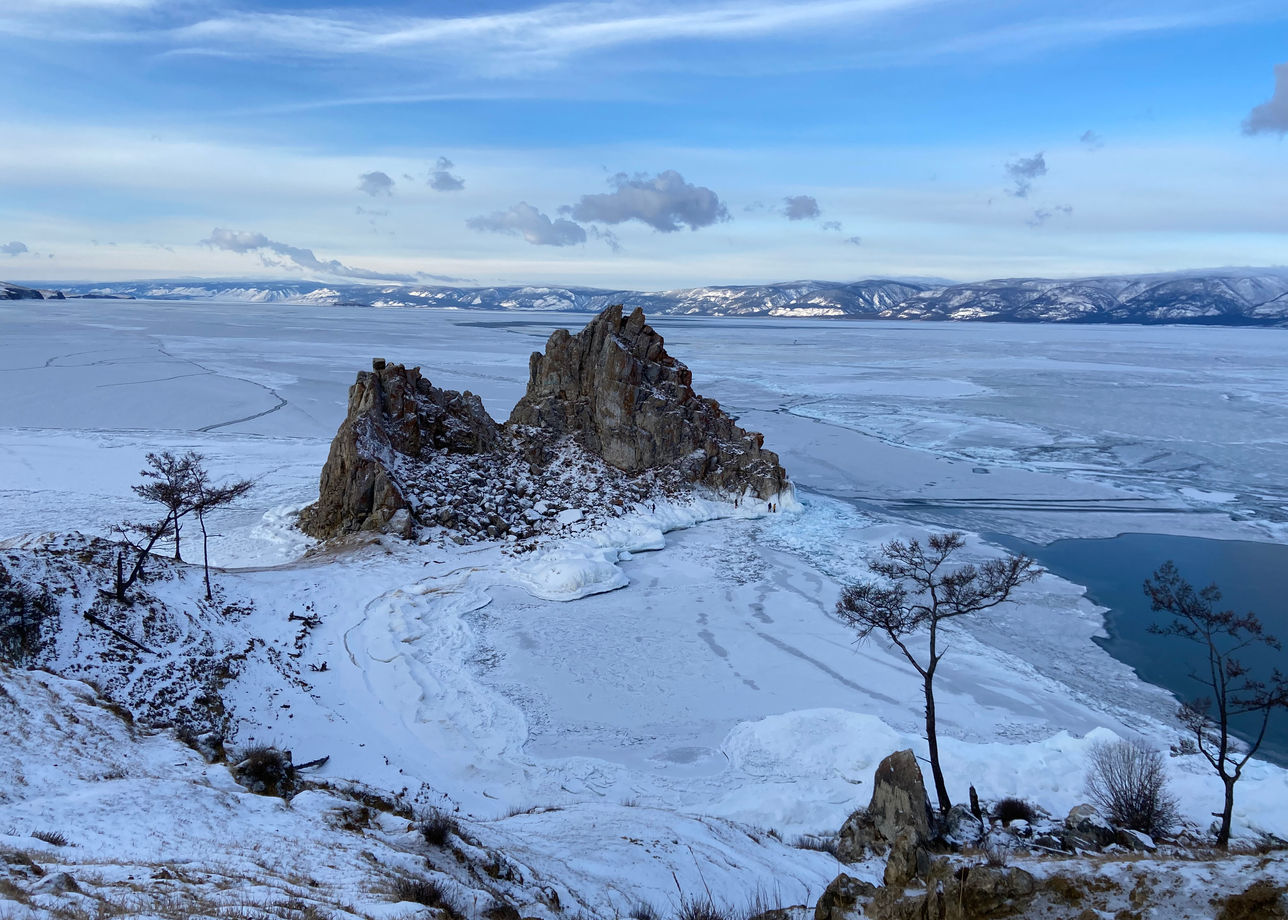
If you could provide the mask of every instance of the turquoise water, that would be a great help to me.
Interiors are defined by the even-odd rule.
[[[1133,667],[1142,679],[1166,688],[1182,700],[1204,695],[1204,685],[1189,676],[1197,666],[1207,666],[1203,647],[1184,640],[1148,633],[1150,624],[1164,622],[1163,615],[1152,612],[1142,584],[1164,561],[1173,560],[1183,577],[1197,588],[1215,582],[1222,591],[1221,609],[1256,612],[1269,633],[1288,643],[1288,546],[1270,543],[1219,540],[1154,534],[1124,534],[1113,538],[1060,540],[1046,545],[1028,543],[1007,537],[992,537],[1012,551],[1027,553],[1052,572],[1087,588],[1087,597],[1106,609],[1107,639],[1097,641],[1116,658]],[[1288,767],[1288,711],[1280,710],[1273,714],[1259,756]],[[1274,667],[1288,673],[1288,653],[1261,645],[1239,654],[1240,660],[1253,667],[1253,673],[1268,675]],[[1237,735],[1247,739],[1259,723],[1246,719],[1233,723]]]

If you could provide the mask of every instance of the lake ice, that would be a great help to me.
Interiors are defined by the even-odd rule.
[[[376,356],[420,366],[436,386],[476,391],[496,418],[505,418],[526,382],[528,357],[555,327],[580,328],[583,315],[194,303],[48,302],[0,304],[0,539],[55,529],[107,534],[115,522],[148,514],[130,491],[147,450],[197,448],[216,471],[258,480],[244,507],[221,518],[211,554],[272,615],[309,600],[326,615],[312,653],[332,666],[312,694],[283,692],[291,711],[241,704],[239,731],[307,751],[325,736],[335,770],[392,788],[425,781],[477,814],[540,803],[632,800],[685,813],[717,815],[797,832],[833,830],[867,796],[872,767],[896,745],[922,749],[920,688],[902,661],[875,642],[861,645],[830,616],[841,582],[863,572],[863,556],[887,539],[943,526],[1040,540],[1142,531],[1281,541],[1288,526],[1288,372],[1281,331],[1215,328],[964,325],[773,319],[660,318],[669,351],[692,368],[695,388],[765,435],[799,488],[800,511],[763,517],[642,521],[635,537],[568,549],[560,565],[611,590],[574,601],[547,600],[533,586],[556,569],[521,572],[495,549],[391,549],[387,557],[290,566],[309,543],[289,526],[289,511],[310,501],[353,376]],[[1064,808],[1079,800],[1085,734],[1104,729],[1168,744],[1171,701],[1093,643],[1102,619],[1076,586],[1047,576],[991,618],[956,632],[940,680],[940,717],[953,796],[973,781],[984,795],[1022,794]],[[1240,786],[1243,804],[1262,783],[1277,806],[1239,819],[1288,828],[1288,785],[1278,769],[1258,764]],[[1191,813],[1204,815],[1216,785],[1199,768],[1176,767]],[[618,554],[641,534],[667,533],[661,551]]]

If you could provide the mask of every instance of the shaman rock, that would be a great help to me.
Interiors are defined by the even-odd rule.
[[[496,424],[475,395],[436,388],[418,370],[376,358],[350,389],[347,414],[336,435],[321,475],[318,501],[299,515],[302,530],[322,540],[368,530],[414,537],[420,528],[446,528],[456,543],[485,539],[515,541],[557,531],[576,531],[696,487],[708,489],[726,498],[774,502],[791,495],[791,487],[775,453],[763,449],[761,436],[744,431],[714,402],[692,392],[689,370],[669,356],[638,310],[625,320],[620,307],[606,309],[575,336],[562,329],[551,336],[545,354],[533,354],[527,391],[506,425]]]

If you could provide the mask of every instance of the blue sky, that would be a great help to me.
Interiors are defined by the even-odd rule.
[[[650,288],[811,278],[1059,276],[1288,263],[1288,6],[1279,2],[947,0],[803,0],[799,2],[333,3],[179,0],[8,0],[0,11],[0,131],[0,279],[61,280],[191,276],[554,283]]]

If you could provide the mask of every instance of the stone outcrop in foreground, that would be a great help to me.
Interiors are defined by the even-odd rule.
[[[532,354],[527,391],[503,426],[489,417],[477,395],[435,388],[418,370],[376,359],[350,389],[348,409],[322,471],[318,501],[300,514],[300,526],[321,540],[359,531],[392,531],[411,538],[419,527],[443,527],[455,532],[455,539],[523,539],[596,517],[613,516],[637,504],[693,489],[730,499],[776,503],[792,489],[775,453],[764,449],[762,435],[743,431],[716,403],[693,392],[690,369],[666,353],[662,337],[648,326],[640,309],[624,318],[618,305],[604,310],[577,335],[561,329],[550,335],[545,352]]]

